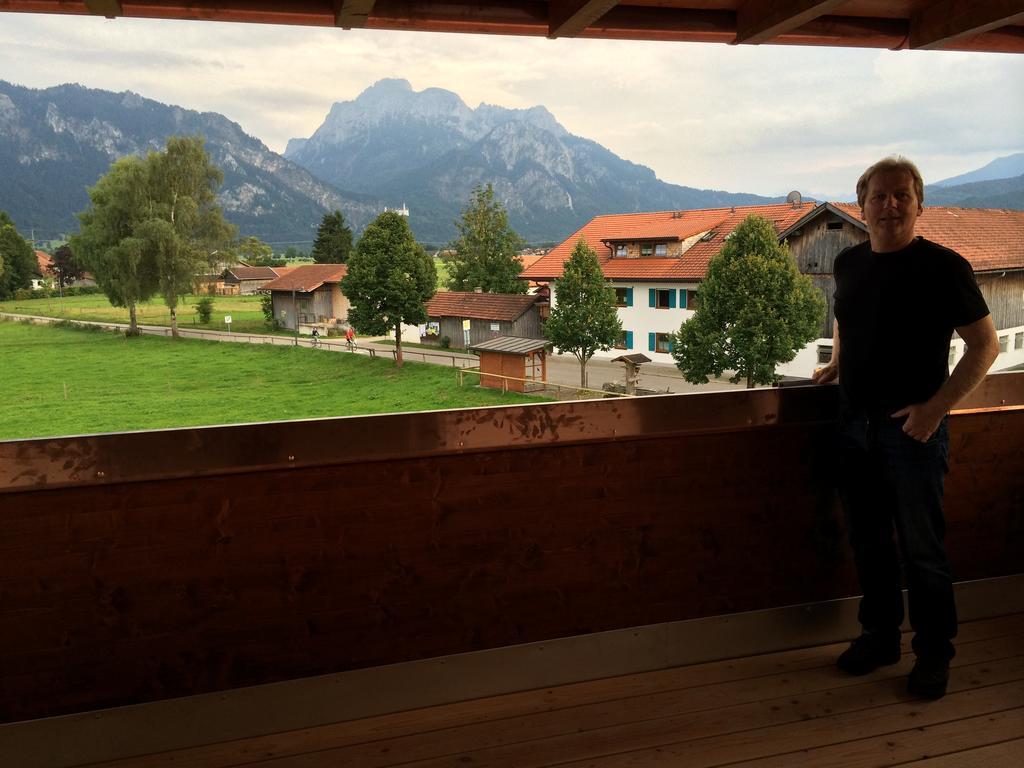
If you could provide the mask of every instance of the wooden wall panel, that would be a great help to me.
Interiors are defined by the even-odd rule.
[[[839,513],[830,486],[830,426],[814,423],[668,437],[625,439],[178,479],[0,493],[0,717],[7,720],[44,716],[604,630],[828,599],[854,594],[855,586]],[[954,416],[954,457],[949,485],[950,549],[961,580],[1019,572],[1024,550],[1024,485],[1018,468],[1024,445],[1024,410]]]

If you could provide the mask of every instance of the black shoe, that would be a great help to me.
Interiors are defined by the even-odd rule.
[[[865,633],[853,641],[848,649],[837,658],[837,666],[843,671],[852,675],[859,676],[868,674],[881,666],[895,664],[901,659],[900,637],[898,633],[891,635],[881,635],[869,633]]]
[[[942,698],[946,693],[949,676],[949,662],[947,658],[932,656],[918,658],[908,678],[907,689],[910,694],[923,698],[934,700]]]

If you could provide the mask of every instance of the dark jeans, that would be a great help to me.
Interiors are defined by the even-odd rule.
[[[896,633],[904,618],[900,580],[900,556],[908,592],[910,623],[915,633],[913,647],[917,655],[954,657],[952,641],[958,631],[950,565],[944,544],[945,522],[942,506],[944,477],[948,469],[949,443],[946,419],[926,444],[914,440],[902,432],[903,420],[885,417],[877,419],[845,419],[840,422],[839,488],[863,595],[858,617],[865,631],[875,633]],[[893,541],[894,526],[900,547]]]

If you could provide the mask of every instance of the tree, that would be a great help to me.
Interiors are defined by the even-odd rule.
[[[352,248],[352,230],[345,224],[343,215],[339,209],[324,215],[318,229],[316,239],[313,245],[311,254],[315,263],[329,263],[342,264],[348,261]]]
[[[745,380],[748,389],[757,384],[771,384],[776,381],[775,366],[793,359],[797,351],[817,336],[824,318],[824,300],[808,278],[800,274],[786,244],[780,244],[772,223],[754,215],[747,217],[731,234],[720,252],[711,262],[700,292],[701,302],[694,316],[684,323],[675,337],[673,355],[685,378],[692,383],[706,383],[710,376],[719,376],[727,369],[735,372],[730,381],[737,383]]]
[[[448,288],[454,291],[473,291],[478,288],[491,293],[526,293],[527,283],[517,277],[523,268],[517,252],[524,246],[524,241],[509,227],[507,214],[500,202],[495,202],[492,184],[485,187],[478,186],[474,188],[470,202],[462,212],[461,220],[455,223],[460,236],[448,246],[448,251],[442,256],[449,275]]]
[[[250,236],[241,240],[234,249],[239,260],[251,266],[260,266],[269,265],[273,260],[273,249],[268,245],[255,236]]]
[[[83,278],[85,272],[77,261],[70,246],[63,244],[54,252],[49,270],[55,277],[60,287],[66,287]]]
[[[396,367],[402,367],[401,326],[406,323],[419,324],[427,320],[425,304],[435,293],[436,274],[433,261],[415,240],[404,217],[393,211],[386,211],[370,224],[360,238],[349,260],[347,272],[341,283],[341,290],[350,301],[349,321],[358,332],[369,335],[379,335],[394,329],[396,338]]]
[[[30,287],[32,278],[38,267],[33,248],[19,233],[9,215],[4,211],[0,211],[0,299],[11,299],[17,290]]]
[[[587,387],[586,364],[596,351],[610,349],[623,329],[615,307],[615,290],[605,281],[597,255],[581,238],[564,266],[563,275],[555,281],[555,303],[545,326],[545,335],[559,350],[572,353],[579,361],[581,368],[581,387]]]
[[[200,138],[171,137],[164,152],[152,152],[144,159],[133,157],[120,158],[89,192],[91,206],[79,215],[82,231],[72,239],[72,246],[113,305],[129,308],[129,335],[138,335],[136,305],[159,292],[170,311],[173,336],[178,337],[176,309],[179,299],[193,290],[196,275],[206,264],[211,253],[223,247],[233,238],[234,228],[226,223],[214,195],[223,175],[210,161]]]

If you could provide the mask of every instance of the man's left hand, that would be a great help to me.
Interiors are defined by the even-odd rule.
[[[944,410],[937,410],[927,402],[910,405],[891,414],[892,419],[907,416],[903,426],[904,433],[915,440],[924,443],[936,432],[945,414]]]

